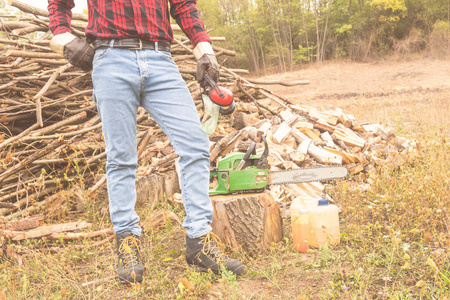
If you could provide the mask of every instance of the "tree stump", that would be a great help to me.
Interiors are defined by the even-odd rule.
[[[159,201],[162,201],[176,193],[180,191],[178,176],[175,170],[163,173],[149,174],[151,175],[141,176],[136,179],[136,185],[137,203],[142,204],[146,204],[149,209],[153,210]]]
[[[282,220],[279,207],[270,194],[267,192],[261,193],[230,195],[219,195],[211,197],[213,203],[214,211],[213,223],[211,224],[213,231],[221,240],[224,245],[233,249],[255,252],[265,250],[270,247],[272,243],[276,243],[283,240]]]

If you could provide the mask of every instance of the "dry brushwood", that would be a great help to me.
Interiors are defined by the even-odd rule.
[[[72,184],[81,184],[86,187],[88,197],[95,193],[105,183],[104,168],[106,156],[104,143],[101,132],[101,125],[92,96],[91,74],[71,66],[65,59],[49,50],[50,37],[48,12],[14,0],[8,3],[33,17],[1,17],[0,28],[0,75],[0,216],[11,218],[22,215],[18,210],[25,208],[36,214],[47,203],[48,195],[57,193]],[[370,167],[407,148],[408,141],[398,142],[398,138],[389,133],[380,125],[356,122],[353,117],[337,109],[333,111],[320,111],[314,108],[295,105],[288,100],[255,84],[307,84],[307,81],[285,82],[250,81],[239,75],[249,73],[245,70],[231,69],[222,66],[219,84],[233,91],[236,103],[236,113],[231,116],[221,116],[216,132],[211,137],[211,163],[213,167],[219,157],[236,149],[242,149],[250,139],[261,143],[261,135],[265,135],[270,145],[270,165],[272,169],[281,169],[303,167],[321,164],[347,164],[352,174],[368,172]],[[167,139],[154,121],[140,108],[138,112],[138,151],[140,158],[138,175],[145,176],[162,173],[174,169],[176,156]],[[195,79],[195,60],[192,54],[193,48],[188,39],[174,26],[176,34],[172,49],[173,58],[186,82],[201,116],[203,115],[202,91]],[[278,186],[270,192],[277,202],[303,194],[319,196],[322,192],[320,185],[307,184],[284,190]],[[86,25],[87,15],[73,14],[72,33],[82,37]],[[176,190],[172,176],[169,183],[159,179],[158,195],[171,196]],[[222,65],[228,56],[236,55],[233,51],[214,45],[213,49]],[[213,42],[225,39],[212,37]],[[147,192],[137,193],[149,196]]]

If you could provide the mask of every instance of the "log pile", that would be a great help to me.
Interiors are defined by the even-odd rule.
[[[23,218],[40,212],[59,191],[75,186],[83,187],[88,197],[98,190],[105,182],[104,168],[106,157],[101,129],[101,125],[92,96],[92,85],[90,73],[73,67],[61,56],[52,52],[49,47],[48,12],[30,6],[15,0],[9,0],[9,4],[27,14],[14,18],[10,16],[0,17],[0,125],[0,215],[8,219]],[[224,66],[228,56],[234,56],[236,52],[213,45],[214,50],[221,66],[221,78],[219,84],[233,91],[236,103],[236,112],[230,116],[221,116],[215,133],[211,135],[211,165],[215,166],[217,158],[233,151],[246,151],[251,141],[261,142],[261,136],[265,135],[269,144],[271,170],[286,169],[328,164],[346,165],[352,174],[363,174],[408,147],[408,141],[394,136],[379,125],[359,122],[341,110],[319,110],[315,108],[296,105],[260,86],[274,82],[252,81],[243,77],[247,70],[229,69]],[[137,184],[140,198],[155,198],[152,204],[164,195],[169,197],[179,189],[174,169],[176,156],[170,143],[157,125],[144,110],[140,109],[138,113],[138,130],[139,178]],[[189,40],[174,27],[176,33],[172,51],[173,58],[188,86],[203,121],[209,117],[203,114],[202,90],[195,80],[196,65]],[[270,191],[275,200],[288,202],[296,197],[323,197],[323,186],[320,182],[272,187]],[[83,38],[87,16],[82,14],[73,14],[73,33]],[[276,83],[286,85],[309,83],[305,81]],[[213,44],[224,38],[212,38]],[[262,152],[262,142],[257,150]]]

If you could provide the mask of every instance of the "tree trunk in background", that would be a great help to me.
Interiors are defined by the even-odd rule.
[[[311,61],[312,55],[309,42],[308,33],[306,24],[303,9],[301,14],[302,18],[302,22],[303,28],[305,32],[305,41],[307,46],[308,60],[310,63]],[[303,7],[303,1],[301,1],[302,9]]]
[[[270,15],[271,27],[273,38],[274,43],[275,43],[277,54],[279,65],[282,72],[283,66],[281,55],[280,46],[279,47],[278,41],[276,35],[274,23],[273,17],[274,16]]]
[[[321,49],[320,44],[321,46],[320,37],[320,32],[318,16],[317,1],[318,0],[314,0],[314,10],[316,29],[316,39],[317,37],[316,46],[316,55],[317,53],[316,60],[317,62],[321,62]]]
[[[325,48],[327,32],[329,16],[329,9],[327,9],[326,19],[323,32],[324,31],[322,39],[321,54],[322,56],[321,61],[325,60],[324,59]]]
[[[281,64],[282,70],[282,72],[286,72],[286,64],[285,57],[283,49],[283,45],[282,32],[280,29],[278,20],[276,20],[277,30],[279,37],[280,50],[281,60],[282,66]],[[283,31],[284,33],[284,30]]]
[[[259,60],[258,46],[257,48],[256,40],[253,28],[249,26],[248,26],[247,30],[248,34],[250,50],[251,51],[252,59],[256,74],[258,75],[256,76],[260,76]]]
[[[261,34],[257,33],[257,37],[259,42],[258,45],[259,43],[261,53],[262,61],[262,66],[264,75],[266,75],[266,69],[265,54],[263,46],[263,43],[261,42],[260,35]]]
[[[292,35],[292,28],[290,20],[288,23],[289,33],[289,57],[288,55],[289,70],[292,71],[293,69],[293,43],[294,43]]]

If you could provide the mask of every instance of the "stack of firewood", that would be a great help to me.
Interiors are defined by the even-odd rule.
[[[49,196],[63,189],[77,185],[91,193],[95,191],[105,182],[104,169],[106,155],[101,130],[101,125],[92,96],[92,84],[90,74],[73,67],[61,56],[52,52],[49,47],[50,32],[48,28],[48,12],[30,6],[15,0],[9,0],[10,4],[27,14],[19,17],[0,16],[0,28],[2,36],[0,40],[0,125],[0,215],[10,219],[38,212]],[[352,175],[367,172],[376,165],[408,147],[406,140],[395,137],[379,125],[359,122],[339,109],[328,111],[296,105],[256,84],[271,84],[276,82],[250,81],[237,74],[247,74],[246,70],[229,69],[223,66],[227,56],[236,55],[233,51],[213,46],[221,66],[221,79],[219,84],[233,90],[237,108],[233,115],[220,117],[216,131],[211,137],[211,165],[215,165],[217,158],[232,151],[245,151],[251,141],[260,142],[262,134],[267,137],[271,154],[270,169],[286,169],[311,166],[319,164],[346,164]],[[141,108],[138,112],[138,154],[140,158],[139,176],[146,178],[174,169],[176,156],[168,140],[157,125]],[[196,63],[192,52],[193,48],[188,39],[180,34],[175,36],[172,55],[191,92],[202,119],[208,118],[203,111],[202,90],[195,80]],[[275,187],[271,193],[280,201],[301,195],[312,197],[323,196],[323,186],[317,183]],[[87,16],[74,13],[72,26],[74,34],[83,37]],[[277,82],[284,85],[309,84],[305,80],[289,83]],[[149,192],[147,183],[146,196],[154,197],[162,193]],[[224,38],[211,38],[215,42]],[[172,183],[171,194],[175,190]]]

